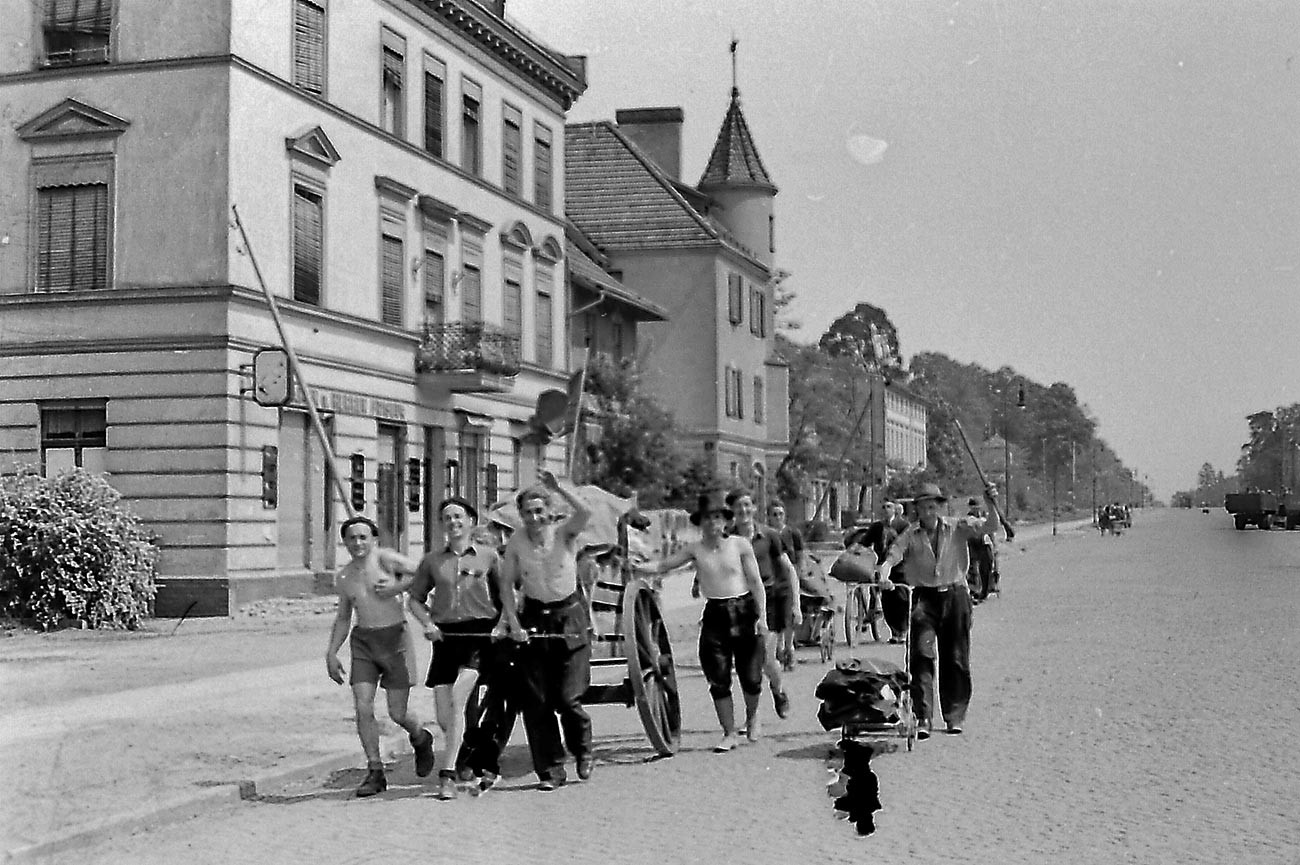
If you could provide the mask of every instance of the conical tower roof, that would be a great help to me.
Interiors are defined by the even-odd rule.
[[[762,162],[741,109],[738,88],[732,87],[731,100],[721,128],[698,186],[702,191],[712,187],[728,185],[741,186],[755,186],[768,189],[773,193],[777,191]]]

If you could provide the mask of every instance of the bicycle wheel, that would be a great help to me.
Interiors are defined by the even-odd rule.
[[[846,595],[844,607],[844,629],[846,646],[853,647],[857,632],[857,619],[858,615],[857,608],[858,603],[857,586],[852,584],[846,584]]]
[[[869,588],[869,601],[866,616],[868,626],[873,640],[879,642],[882,638],[881,634],[886,630],[883,620],[883,608],[881,604],[881,595],[879,587],[873,584]]]

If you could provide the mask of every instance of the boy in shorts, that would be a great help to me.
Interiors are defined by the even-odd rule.
[[[340,532],[351,559],[334,577],[339,602],[326,655],[327,672],[332,680],[342,685],[345,671],[337,653],[350,634],[352,669],[349,680],[354,700],[357,730],[367,761],[367,776],[354,794],[359,797],[370,797],[388,788],[380,754],[378,726],[373,707],[378,687],[385,689],[389,718],[408,732],[414,751],[417,776],[425,777],[434,769],[433,735],[424,729],[407,704],[412,683],[407,648],[403,594],[413,581],[416,563],[396,552],[376,546],[378,527],[366,517],[354,517],[344,522]]]

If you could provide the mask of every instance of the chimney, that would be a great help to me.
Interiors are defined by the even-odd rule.
[[[655,108],[625,109],[616,111],[615,120],[620,130],[625,134],[673,180],[680,180],[682,132],[684,113],[681,107],[657,107]]]

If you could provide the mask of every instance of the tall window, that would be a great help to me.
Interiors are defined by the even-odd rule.
[[[766,295],[761,288],[751,286],[750,292],[750,329],[752,334],[761,337],[766,336]]]
[[[765,414],[764,397],[764,381],[762,376],[756,375],[753,380],[753,418],[756,424],[760,424],[764,423]]]
[[[38,186],[36,216],[36,291],[47,291],[102,289],[108,287],[111,234],[107,166],[103,181],[62,185]]]
[[[326,40],[325,36],[326,12],[323,3],[318,0],[294,0],[293,56],[292,84],[303,91],[323,96],[325,90],[326,56],[325,52]]]
[[[424,299],[424,315],[425,323],[431,325],[443,324],[446,319],[445,290],[446,270],[446,253],[448,236],[446,223],[437,220],[426,218],[424,224],[424,255],[421,274]]]
[[[737,325],[743,321],[743,305],[744,301],[743,280],[740,274],[728,274],[728,316],[730,324]]]
[[[400,231],[400,227],[385,221],[381,241],[382,258],[381,267],[381,321],[387,325],[403,326],[404,260],[404,246]]]
[[[381,61],[380,126],[386,131],[400,137],[404,135],[405,129],[404,68],[405,58],[405,39],[386,28],[381,31],[382,35]]]
[[[744,417],[743,400],[743,376],[740,369],[728,366],[725,370],[724,399],[727,416],[740,419]]]
[[[296,183],[293,188],[293,299],[301,302],[319,305],[321,297],[323,253],[323,200],[320,193]]]
[[[549,211],[553,208],[553,173],[552,134],[549,128],[537,122],[534,126],[534,202],[541,209]]]
[[[535,274],[536,286],[535,311],[535,349],[536,361],[540,366],[549,367],[554,366],[554,342],[553,338],[554,320],[553,293],[553,266],[548,262],[538,262]],[[594,345],[595,339],[593,333],[590,344]],[[594,315],[590,318],[594,326]]]
[[[45,0],[42,27],[44,43],[44,63],[48,66],[65,66],[108,62],[110,58],[110,40],[113,26],[112,15],[113,0]]]
[[[522,186],[521,176],[522,172],[521,158],[522,154],[522,116],[520,110],[507,104],[503,106],[502,151],[502,188],[508,195],[521,196]]]
[[[482,271],[483,235],[462,229],[462,271],[461,298],[462,302],[461,319],[466,324],[479,323],[483,321],[482,300]]]
[[[444,148],[444,133],[445,117],[444,112],[446,68],[444,63],[428,55],[424,57],[424,150],[439,158],[445,157]]]
[[[459,459],[461,487],[459,491],[475,509],[480,507],[483,477],[485,435],[479,432],[462,430],[460,434]]]
[[[476,176],[481,176],[482,169],[481,148],[481,134],[480,130],[482,93],[481,86],[468,79],[462,79],[462,104],[461,167],[466,171]]]
[[[94,472],[104,472],[104,454],[106,446],[106,409],[104,403],[49,403],[41,407],[41,463],[46,477],[52,477],[65,470],[78,466]]]
[[[502,321],[504,330],[509,334],[522,336],[523,301],[522,282],[522,260],[519,253],[508,250],[503,257],[503,308]]]

